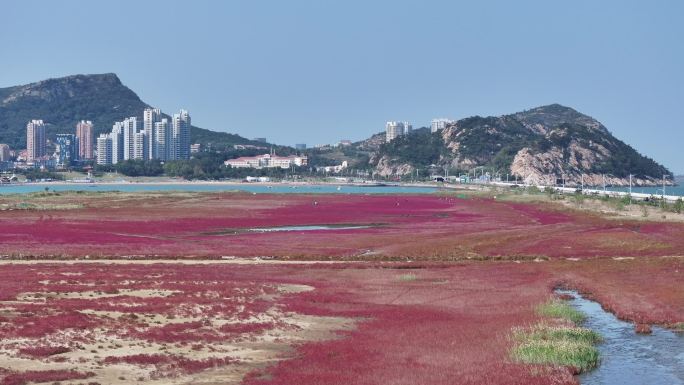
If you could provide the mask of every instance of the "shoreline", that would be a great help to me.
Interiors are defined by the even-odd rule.
[[[39,186],[49,187],[53,186],[68,187],[126,186],[224,186],[229,187],[233,186],[237,189],[246,186],[256,186],[269,188],[283,186],[295,188],[338,187],[376,188],[380,187],[393,188],[426,188],[438,190],[480,190],[500,187],[505,188],[520,188],[535,187],[543,191],[550,188],[562,193],[573,194],[579,190],[575,187],[566,187],[518,184],[509,182],[473,183],[465,184],[447,184],[436,182],[431,183],[427,182],[406,183],[398,182],[372,182],[366,183],[333,181],[329,182],[321,181],[288,181],[266,182],[248,182],[236,180],[215,181],[169,180],[143,180],[139,181],[119,180],[117,181],[105,181],[83,182],[61,181],[24,182],[0,184],[0,193],[3,188]],[[669,202],[675,202],[680,199],[684,199],[684,195],[673,195],[654,192],[650,193],[621,191],[617,190],[604,190],[600,187],[594,186],[587,186],[581,192],[585,195],[605,195],[618,198],[630,196],[637,201],[647,200],[652,197],[661,198]],[[655,188],[660,186],[633,186],[633,188]]]

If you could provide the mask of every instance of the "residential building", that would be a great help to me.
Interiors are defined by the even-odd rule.
[[[350,140],[341,140],[338,144],[338,146],[347,147],[345,146],[350,146],[352,145],[352,141]]]
[[[307,145],[303,143],[298,143],[300,144],[295,144],[295,149],[302,150],[306,149],[307,147]]]
[[[386,142],[389,142],[393,140],[397,137],[403,135],[409,134],[412,129],[412,125],[408,122],[404,122],[390,121],[386,123]]]
[[[150,108],[143,111],[143,127],[141,131],[136,117],[131,117],[115,123],[110,134],[98,138],[98,152],[100,145],[105,151],[111,146],[111,156],[107,155],[98,156],[98,164],[116,164],[124,160],[133,159],[157,159],[162,161],[184,159],[189,159],[191,151],[190,137],[191,119],[187,110],[180,110],[179,114],[174,114],[172,120],[163,117],[161,110]]]
[[[136,117],[125,118],[124,121],[115,123],[115,125],[118,124],[123,134],[123,159],[126,160],[131,159],[135,159],[135,135],[139,129],[138,122]]]
[[[225,165],[237,168],[254,168],[258,169],[265,168],[278,168],[287,169],[293,166],[306,166],[308,163],[308,158],[305,156],[289,156],[285,157],[269,154],[260,155],[251,157],[242,157],[234,159],[229,159],[224,162]]]
[[[188,111],[181,109],[179,114],[173,114],[172,129],[171,148],[170,152],[171,156],[170,160],[185,160],[190,158],[190,133],[191,119]]]
[[[116,164],[123,161],[125,159],[124,154],[124,144],[123,125],[118,122],[114,124],[110,137],[112,149],[112,153],[111,160],[112,164]]]
[[[147,141],[147,136],[145,131],[135,132],[133,136],[134,138],[133,155],[131,159],[144,160],[148,159],[148,151],[149,147]]]
[[[73,162],[77,160],[77,153],[78,153],[76,136],[73,134],[57,134],[56,139],[56,152],[55,150],[56,158],[56,162],[58,167],[66,167],[70,166]]]
[[[78,159],[93,159],[93,146],[94,138],[93,125],[91,121],[81,120],[76,126],[76,144],[78,149],[77,153]]]
[[[96,161],[98,165],[107,165],[113,163],[112,156],[112,134],[101,134],[97,139],[97,157]]]
[[[27,124],[27,162],[32,163],[46,155],[46,140],[45,123],[41,120],[33,120]]]
[[[158,149],[155,138],[155,124],[162,121],[162,113],[160,109],[156,108],[149,108],[144,110],[143,115],[143,129],[146,135],[147,159],[158,159],[157,149]]]
[[[405,121],[404,123],[403,121],[404,131],[404,135],[407,135],[411,133],[412,129],[412,124],[408,123],[410,122]]]
[[[267,143],[267,139],[263,137],[257,137],[252,139],[254,140],[252,141]]]
[[[338,173],[348,168],[348,163],[347,161],[343,161],[340,165],[331,166],[317,167],[316,170],[317,172],[334,173]]]
[[[0,144],[0,162],[5,162],[9,161],[11,156],[10,149],[9,145],[5,144]]]
[[[198,153],[201,151],[201,144],[199,143],[195,143],[190,146],[190,152],[191,154]]]
[[[455,123],[455,122],[456,121],[445,118],[436,118],[431,121],[431,132],[434,133],[445,128],[449,125]]]
[[[169,159],[169,146],[171,135],[171,128],[168,119],[164,118],[159,122],[155,122],[154,127],[154,150],[155,158],[160,160],[165,161]]]

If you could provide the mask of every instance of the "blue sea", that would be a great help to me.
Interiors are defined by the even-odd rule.
[[[665,195],[684,196],[684,186],[681,185],[677,186],[665,186],[665,193],[663,194],[663,187],[632,187],[632,193],[639,193],[648,194],[656,196],[661,195]],[[610,191],[615,191],[628,192],[630,188],[626,187],[611,187],[606,189]],[[603,188],[601,187],[594,187],[595,189],[600,190]]]
[[[255,184],[218,184],[183,183],[173,184],[113,183],[93,184],[81,183],[68,184],[34,184],[0,185],[0,194],[21,194],[45,191],[46,186],[51,191],[111,191],[130,192],[153,191],[180,191],[203,192],[238,191],[254,193],[312,193],[361,194],[386,194],[409,193],[413,194],[432,193],[440,189],[432,187],[380,186],[334,185],[284,185],[275,183],[271,185]]]

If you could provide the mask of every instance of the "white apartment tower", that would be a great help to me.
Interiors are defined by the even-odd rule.
[[[10,160],[10,149],[9,145],[5,144],[0,144],[0,162],[5,162]]]
[[[98,164],[116,164],[124,160],[133,159],[155,159],[163,161],[170,160],[184,160],[190,158],[190,135],[191,119],[187,110],[180,110],[179,114],[174,114],[171,121],[163,117],[161,110],[154,108],[144,109],[143,120],[143,127],[141,131],[136,117],[127,118],[121,122],[115,123],[110,134],[97,138],[98,153],[101,145],[106,152],[107,146],[111,145],[111,157],[98,155]]]
[[[449,125],[454,123],[456,121],[445,118],[436,118],[431,121],[431,132],[434,133],[445,128]]]
[[[111,141],[112,151],[111,163],[116,164],[124,160],[124,145],[123,124],[120,122],[116,122],[113,127],[112,131],[109,135]]]
[[[133,155],[132,159],[137,159],[141,160],[148,159],[148,151],[149,147],[147,141],[147,136],[145,131],[135,132],[133,136],[134,138]]]
[[[386,123],[386,142],[390,142],[396,138],[396,137],[410,133],[412,129],[412,125],[408,122],[390,121]]]
[[[404,131],[404,135],[408,135],[412,130],[412,126],[409,122],[405,121],[404,123],[403,121]]]
[[[155,124],[161,121],[162,117],[161,109],[155,108],[148,108],[144,110],[143,117],[143,129],[146,135],[146,139],[147,155],[146,159],[158,159],[158,156],[156,152],[157,149],[155,141]]]
[[[32,162],[46,155],[46,140],[45,125],[43,120],[33,120],[27,124],[27,161]]]
[[[97,157],[96,161],[98,165],[103,165],[112,164],[112,134],[101,134],[96,140]]]
[[[171,128],[168,119],[164,118],[159,122],[154,123],[154,150],[155,158],[160,160],[165,161],[169,159],[169,140],[171,137]]]
[[[184,160],[190,158],[190,131],[191,119],[188,111],[181,109],[179,114],[174,114],[172,124],[172,136],[170,146],[171,150],[169,160]]]
[[[139,127],[138,122],[136,117],[130,117],[119,123],[123,134],[123,159],[126,160],[131,159],[135,159],[135,135],[137,132]]]

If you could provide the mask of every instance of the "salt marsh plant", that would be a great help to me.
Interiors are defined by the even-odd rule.
[[[560,300],[555,299],[537,306],[536,310],[539,315],[557,320],[553,325],[543,321],[530,328],[518,328],[513,330],[513,337],[515,345],[512,351],[512,357],[517,361],[532,364],[546,364],[572,367],[579,372],[587,371],[597,366],[599,362],[599,351],[594,345],[602,340],[600,335],[589,329],[578,326],[584,321],[585,315],[568,304]]]
[[[599,353],[594,344],[600,341],[601,337],[593,331],[582,327],[552,326],[542,323],[530,329],[519,329],[514,331],[514,338],[517,344],[513,351],[513,357],[519,361],[532,364],[547,364],[569,366],[582,371],[590,370],[598,365],[599,359]]]
[[[418,277],[414,274],[410,273],[406,274],[403,274],[398,276],[398,280],[400,281],[407,282],[415,281],[417,278]]]
[[[581,311],[577,310],[562,300],[552,300],[548,302],[540,305],[536,309],[537,313],[545,317],[565,319],[572,322],[577,325],[582,323],[585,319],[585,315]]]

